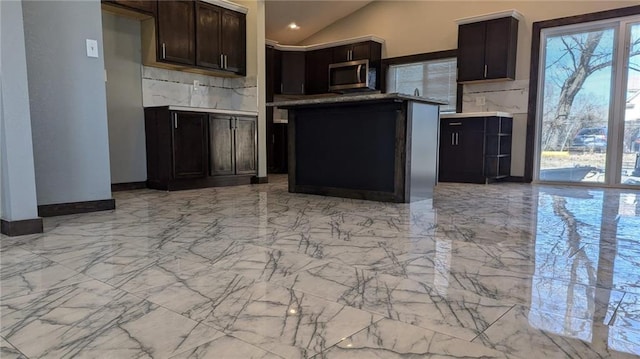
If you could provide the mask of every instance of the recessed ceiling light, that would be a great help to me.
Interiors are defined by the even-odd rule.
[[[288,25],[288,28],[292,30],[297,30],[301,28],[294,22],[293,22]]]

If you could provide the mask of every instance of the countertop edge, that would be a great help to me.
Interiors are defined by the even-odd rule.
[[[422,97],[393,93],[386,93],[384,94],[348,95],[320,98],[272,102],[265,104],[269,107],[276,107],[283,108],[303,106],[308,106],[339,103],[360,102],[392,100],[404,100],[430,104],[435,105],[443,105],[447,103],[439,100]]]
[[[497,111],[492,112],[475,112],[465,113],[445,114],[441,114],[440,117],[441,119],[454,118],[461,118],[484,117],[500,117],[513,118],[513,114],[505,112]]]
[[[225,109],[217,109],[196,107],[180,106],[176,106],[170,105],[168,106],[152,106],[155,107],[166,107],[172,111],[180,111],[212,113],[232,115],[258,116],[258,112],[256,111],[229,110]]]

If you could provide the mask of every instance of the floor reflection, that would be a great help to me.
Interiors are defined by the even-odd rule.
[[[639,339],[640,331],[640,303],[633,302],[626,304],[640,289],[640,204],[638,193],[626,193],[616,190],[550,188],[540,187],[537,210],[535,245],[535,272],[532,280],[531,309],[527,317],[530,325],[545,332],[593,343],[596,335],[598,341],[604,341],[613,350],[640,355]],[[551,277],[559,280],[551,282],[547,279]]]

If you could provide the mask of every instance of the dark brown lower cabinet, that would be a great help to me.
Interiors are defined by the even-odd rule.
[[[488,117],[446,118],[441,119],[439,157],[439,182],[485,183],[510,177],[511,148],[512,118],[489,116]]]
[[[219,115],[205,112],[174,111],[169,107],[153,107],[145,109],[145,125],[147,160],[147,187],[165,190],[174,190],[218,186],[247,184],[251,183],[251,178],[257,175],[257,122],[255,117]]]
[[[225,116],[211,115],[209,122],[211,145],[210,143],[211,176],[217,176],[232,175],[255,174],[257,170],[256,143],[257,133],[257,124],[255,118],[238,116]]]
[[[173,178],[200,178],[206,176],[207,172],[207,164],[206,149],[207,145],[206,126],[207,114],[199,113],[177,112],[172,112],[173,122],[172,134],[173,148]]]

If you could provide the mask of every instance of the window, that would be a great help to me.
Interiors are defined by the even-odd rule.
[[[391,93],[395,92],[412,95],[418,92],[420,96],[436,99],[448,102],[448,105],[441,106],[440,112],[456,112],[456,93],[457,85],[456,81],[457,61],[455,57],[444,58],[415,62],[396,64],[390,64],[387,74],[387,92]]]

